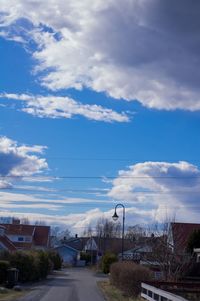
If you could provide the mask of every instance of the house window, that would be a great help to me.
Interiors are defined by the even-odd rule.
[[[18,237],[18,241],[21,242],[25,241],[24,240],[24,237]]]

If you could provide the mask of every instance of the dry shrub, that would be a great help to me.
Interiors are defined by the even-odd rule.
[[[132,262],[118,262],[111,265],[110,273],[111,273],[110,279],[112,284],[123,291],[127,296],[136,296],[140,293],[141,289],[141,282],[151,280],[153,277],[152,273],[149,269],[138,264],[136,264]]]

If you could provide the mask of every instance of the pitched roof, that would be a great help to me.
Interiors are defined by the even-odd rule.
[[[33,225],[16,224],[0,224],[0,225],[5,227],[6,229],[6,234],[9,235],[15,235],[32,236],[34,234],[35,226]]]
[[[88,238],[86,237],[81,237],[77,238],[73,238],[68,240],[62,240],[62,244],[70,247],[79,251],[82,251],[85,245],[88,240]]]
[[[49,243],[50,227],[48,226],[35,226],[35,227],[34,239],[35,245],[42,246],[47,246],[48,248]]]
[[[0,236],[0,243],[9,251],[15,251],[16,249],[16,248],[12,242],[4,235],[5,236]]]
[[[94,240],[98,247],[98,250],[104,253],[107,251],[113,252],[116,254],[120,253],[122,248],[122,239],[120,238],[100,237],[93,237]],[[84,248],[90,237],[77,237],[79,238],[75,238],[68,240],[63,240],[62,242],[63,244],[71,247],[74,249],[81,251],[83,251]],[[127,250],[133,248],[135,245],[135,243],[128,239],[124,239],[124,250]]]
[[[31,236],[33,237],[33,241],[35,246],[48,247],[49,247],[49,243],[50,227],[48,226],[34,225],[14,224],[0,224],[0,226],[6,227],[5,228],[5,233],[7,236],[12,235],[27,236]],[[14,246],[15,244],[17,248],[31,248],[32,244],[29,242],[13,242]]]
[[[173,238],[174,248],[182,250],[186,249],[189,237],[194,231],[195,230],[200,230],[200,224],[194,223],[181,223],[173,222],[175,223],[171,223],[171,227]]]

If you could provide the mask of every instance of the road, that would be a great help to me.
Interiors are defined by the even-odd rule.
[[[39,286],[30,294],[19,300],[21,301],[105,301],[103,296],[96,283],[100,280],[104,280],[104,278],[94,275],[96,274],[88,269],[82,268],[73,268],[64,270],[62,273],[57,273],[53,278],[49,280],[44,284]]]

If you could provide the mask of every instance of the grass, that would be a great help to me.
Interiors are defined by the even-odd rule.
[[[142,299],[140,298],[132,298],[125,296],[124,295],[121,291],[112,285],[111,285],[109,281],[100,281],[99,280],[98,285],[102,291],[106,300],[109,301],[142,301]]]
[[[20,291],[20,292],[9,289],[7,290],[5,291],[7,292],[1,293],[0,294],[0,301],[15,301],[19,298],[23,296],[29,292],[28,290],[24,291]]]

